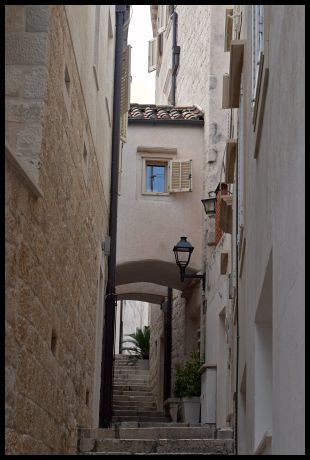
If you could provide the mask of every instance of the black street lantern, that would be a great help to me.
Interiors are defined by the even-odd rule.
[[[194,249],[190,242],[187,241],[187,237],[183,236],[182,236],[179,242],[175,245],[173,249],[175,256],[176,262],[180,269],[181,275],[181,281],[184,281],[185,270],[189,263],[191,256],[192,253]]]
[[[208,194],[210,198],[206,198],[201,200],[204,206],[205,211],[207,215],[214,215],[216,212],[216,192],[212,191],[208,193]]]
[[[204,275],[188,274],[186,272],[186,268],[188,265],[194,248],[188,240],[187,242],[187,237],[182,236],[179,242],[175,245],[173,249],[175,256],[176,262],[180,270],[181,279],[182,283],[186,278],[198,278],[203,279],[203,290],[205,284]]]

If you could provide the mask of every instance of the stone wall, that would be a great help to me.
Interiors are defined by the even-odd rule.
[[[261,132],[256,159],[254,153],[256,140],[252,122],[252,7],[244,4],[240,9],[242,20],[240,39],[246,40],[243,68],[243,94],[240,105],[243,111],[243,119],[239,110],[238,142],[244,157],[244,194],[243,269],[239,258],[239,382],[243,384],[239,394],[239,431],[240,455],[253,453],[258,447],[266,430],[272,435],[271,455],[305,455],[305,348],[305,256],[305,196],[304,189],[305,179],[305,96],[305,5],[264,5],[264,68],[268,67],[268,75],[264,109],[261,113]],[[260,453],[269,455],[268,450],[261,446]],[[264,100],[262,91],[258,100]]]
[[[6,409],[6,454],[70,453],[76,450],[77,426],[91,426],[95,360],[97,306],[99,283],[104,289],[105,279],[105,265],[100,244],[107,232],[109,198],[104,196],[103,180],[99,173],[97,155],[110,156],[109,146],[99,152],[89,121],[64,6],[54,5],[40,7],[21,5],[7,8],[7,78],[8,128],[6,132],[17,155],[24,146],[27,151],[39,154],[41,166],[37,177],[43,196],[35,197],[11,163],[6,162]],[[20,134],[20,129],[29,128],[29,137],[25,140]],[[38,42],[47,54],[43,64]],[[65,82],[65,65],[70,77],[70,82]],[[109,182],[108,167],[104,177],[105,182]],[[100,264],[103,280],[100,284]],[[98,104],[105,100],[98,96]]]
[[[158,409],[163,408],[163,362],[161,362],[163,355],[163,351],[161,348],[163,347],[164,327],[164,315],[159,305],[154,304],[150,304],[150,325],[151,329],[150,340],[150,357],[149,361],[150,365],[150,384]]]
[[[175,368],[177,364],[182,364],[190,355],[190,354],[197,345],[200,308],[196,307],[195,312],[193,304],[197,304],[197,299],[195,295],[187,303],[185,298],[181,297],[181,291],[173,290],[172,315],[172,344],[171,367],[171,396],[173,396],[175,377]],[[152,390],[157,402],[158,407],[162,409],[163,399],[163,382],[164,360],[164,315],[159,305],[150,304],[150,325],[151,329],[150,350],[150,379]]]
[[[5,12],[5,29],[6,33],[5,50],[6,71],[5,76],[5,128],[6,140],[14,150],[18,158],[24,165],[36,185],[39,183],[40,155],[42,139],[42,125],[47,76],[47,52],[49,24],[49,12],[48,5],[30,5],[10,6],[6,5]]]
[[[174,397],[173,392],[175,380],[175,368],[176,364],[180,364],[184,362],[186,353],[186,325],[185,321],[186,313],[186,303],[185,299],[181,297],[181,292],[179,291],[173,290],[172,320],[172,353],[171,364],[172,368],[171,383],[171,392]]]

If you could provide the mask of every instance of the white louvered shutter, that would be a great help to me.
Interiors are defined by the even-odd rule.
[[[122,69],[121,88],[121,111],[120,118],[121,116],[120,123],[120,137],[123,142],[126,142],[127,135],[128,115],[128,111],[130,108],[130,83],[131,79],[130,75],[131,71],[131,47],[129,44],[123,51]]]
[[[166,30],[167,16],[167,5],[158,5],[157,20],[157,33],[159,34]]]
[[[157,38],[154,38],[148,42],[148,71],[149,73],[155,70],[156,70],[157,54]]]
[[[192,190],[192,160],[171,160],[169,164],[169,192],[187,192]]]

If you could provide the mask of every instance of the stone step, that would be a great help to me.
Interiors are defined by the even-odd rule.
[[[149,375],[143,374],[137,374],[133,372],[134,373],[115,373],[113,379],[113,380],[118,379],[136,379],[149,380]]]
[[[115,377],[124,378],[131,378],[135,377],[140,378],[149,378],[149,374],[144,373],[142,374],[132,371],[134,372],[123,371],[125,372],[114,372],[114,379]]]
[[[157,407],[154,401],[154,399],[149,398],[151,399],[144,401],[139,401],[133,400],[135,399],[129,400],[127,399],[126,401],[120,400],[117,397],[112,399],[112,404],[121,408],[127,406],[125,407],[129,407],[138,406],[136,407],[152,406]]]
[[[155,423],[149,422],[144,422],[140,426],[138,422],[127,422],[125,421],[121,423],[112,423],[110,428],[81,428],[80,433],[82,438],[97,438],[106,437],[104,433],[111,433],[119,430],[123,428],[148,428],[153,427],[166,428],[171,428],[192,427],[205,428],[205,426],[198,423],[192,424],[185,422],[159,422]],[[207,423],[207,428],[213,429],[215,432],[215,426]]]
[[[150,392],[150,388],[146,385],[132,384],[120,384],[116,383],[118,384],[113,385],[113,389],[116,390],[131,391],[129,390],[135,391],[146,392]]]
[[[113,367],[116,368],[132,369],[135,369],[139,371],[144,371],[149,372],[150,369],[146,367],[143,367],[138,364],[133,364],[129,362],[124,360],[125,361],[114,361]]]
[[[115,362],[119,362],[126,361],[126,362],[128,361],[128,357],[124,355],[122,356],[118,356],[120,357],[115,356],[114,359]]]
[[[140,376],[124,377],[118,376],[113,379],[113,384],[125,384],[129,385],[134,384],[144,384],[144,385],[149,383],[149,379],[148,378],[138,377]]]
[[[144,407],[138,406],[126,406],[128,407],[122,406],[112,406],[112,411],[113,415],[122,415],[143,415],[147,413],[150,414],[151,412],[151,416],[156,415],[157,415],[157,409],[156,407],[152,407],[142,406]],[[164,414],[161,415],[164,416]]]
[[[152,398],[152,401],[154,401],[153,395],[149,392],[145,392],[142,396],[140,391],[118,391],[113,394],[113,401],[119,400],[117,399],[120,397],[124,397],[128,398],[130,396],[134,396],[132,397],[138,396],[143,397]]]
[[[120,456],[125,455],[165,455],[166,457],[166,453],[143,453],[123,452],[79,452],[78,455],[116,455]],[[169,455],[184,455],[188,456],[193,455],[224,455],[221,453],[217,453],[213,452],[205,453],[185,452],[187,453],[170,452]],[[234,453],[229,453],[225,455],[234,455]]]
[[[123,416],[118,415],[116,416],[112,416],[112,422],[121,422],[119,423],[126,422],[140,422],[138,423],[147,422],[164,422],[169,423],[170,420],[169,417],[151,416],[144,416],[140,415],[130,416],[129,415]]]
[[[142,368],[138,366],[124,363],[114,363],[114,371],[115,369],[120,370],[122,370],[126,372],[130,372],[135,371],[143,373],[149,373],[150,371],[150,369]]]
[[[137,410],[130,410],[118,409],[114,411],[113,410],[113,415],[116,416],[137,416],[135,415],[146,417],[162,417],[165,415],[161,412],[156,411],[158,410],[149,411]]]
[[[134,396],[146,397],[150,398],[149,397],[153,398],[153,396],[151,392],[147,391],[143,392],[139,391],[127,390],[117,390],[113,391],[113,398],[121,396],[122,397],[127,397],[131,396],[136,397]]]
[[[80,451],[111,452],[131,452],[132,454],[139,453],[210,453],[227,454],[233,451],[234,440],[202,439],[133,439],[96,439],[91,440],[87,439],[81,440],[80,445]]]
[[[202,439],[210,439],[214,438],[214,430],[209,427],[202,426],[198,427],[159,426],[159,427],[154,426],[152,427],[139,427],[135,428],[125,427],[117,427],[106,429],[101,429],[93,430],[92,434],[90,429],[87,438],[98,439],[114,438],[125,439],[185,439],[189,438]],[[83,436],[84,439],[86,432]]]
[[[150,404],[143,403],[143,405],[133,401],[131,402],[125,402],[127,403],[121,402],[113,402],[112,405],[113,410],[123,410],[121,409],[128,410],[147,410],[145,411],[152,410],[157,410],[156,404],[153,402],[148,403]]]
[[[126,395],[122,395],[113,393],[113,401],[124,402],[135,402],[143,404],[144,402],[146,403],[153,402],[154,400],[154,398],[152,394],[151,394],[148,396],[137,394],[139,395],[132,395],[131,392],[127,392],[130,394]]]
[[[149,375],[145,374],[138,374],[134,372],[130,373],[121,373],[115,372],[113,377],[113,381],[115,379],[136,379],[136,378],[140,379],[149,380]]]

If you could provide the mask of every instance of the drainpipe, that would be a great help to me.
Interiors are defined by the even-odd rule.
[[[236,250],[236,256],[235,254],[236,260],[236,330],[237,334],[236,339],[236,376],[235,399],[235,431],[234,435],[235,439],[234,438],[235,446],[235,455],[238,455],[238,384],[239,362],[239,322],[238,299],[238,287],[239,283],[238,264],[238,243],[237,239],[238,231],[238,189],[239,185],[238,178],[238,153],[236,156],[236,246],[235,244]]]
[[[175,10],[175,5],[173,5],[173,30],[172,61],[172,105],[175,106],[176,102],[175,103],[176,95],[176,74],[179,64],[180,46],[177,46],[176,41],[177,43],[177,24],[178,16]]]
[[[171,364],[172,342],[172,288],[168,286],[167,299],[167,306],[164,312],[164,401],[171,397]]]
[[[122,341],[123,343],[123,300],[121,300],[120,303],[120,320],[119,337],[119,354],[122,354],[122,350],[123,346]]]
[[[113,95],[113,120],[112,131],[111,176],[110,201],[109,229],[110,241],[110,254],[108,258],[108,275],[105,300],[105,319],[103,335],[102,350],[101,384],[100,393],[99,418],[99,427],[104,428],[109,427],[112,419],[113,352],[114,342],[114,331],[116,302],[115,285],[116,249],[117,227],[118,178],[120,139],[120,120],[121,86],[122,56],[124,33],[124,25],[126,9],[126,5],[115,5],[116,21],[115,46],[114,94]]]

